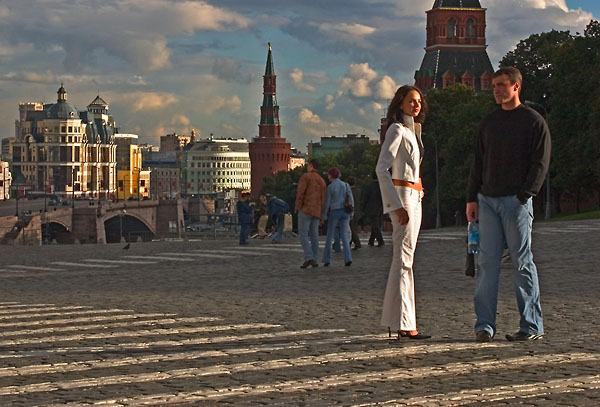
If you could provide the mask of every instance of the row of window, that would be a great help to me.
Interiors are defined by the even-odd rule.
[[[190,158],[194,161],[248,161],[249,157],[247,156],[233,157],[228,157],[212,156],[208,157],[202,156],[193,156]]]
[[[218,162],[212,163],[214,162],[205,162],[197,163],[196,167],[194,162],[190,163],[190,168],[251,168],[250,161],[239,163],[223,162],[225,163]]]

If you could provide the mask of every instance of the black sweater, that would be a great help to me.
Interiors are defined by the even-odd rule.
[[[542,116],[534,110],[523,104],[512,110],[506,110],[498,109],[484,118],[481,123],[475,147],[475,159],[470,172],[467,191],[467,202],[476,202],[478,193],[493,197],[516,195],[523,204],[530,197],[536,195],[543,183],[550,162],[551,142],[550,133],[546,123]]]

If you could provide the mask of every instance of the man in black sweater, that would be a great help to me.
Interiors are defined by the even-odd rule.
[[[521,104],[519,94],[523,78],[517,68],[506,67],[498,70],[494,75],[492,83],[496,102],[502,107],[484,118],[481,123],[475,147],[475,159],[468,179],[466,216],[469,221],[479,221],[480,251],[478,258],[479,272],[477,276],[474,302],[477,319],[475,329],[477,342],[490,342],[496,333],[496,317],[499,279],[503,249],[508,246],[514,270],[513,277],[520,316],[520,326],[517,334],[506,334],[508,341],[527,341],[540,339],[544,333],[537,271],[531,251],[531,233],[533,217],[532,197],[537,194],[543,183],[549,165],[551,148],[550,133],[543,117],[532,109]]]

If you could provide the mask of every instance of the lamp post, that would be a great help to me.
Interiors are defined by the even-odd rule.
[[[438,153],[438,149],[437,140],[435,136],[430,135],[434,142],[435,160],[435,171],[436,187],[435,191],[436,207],[436,228],[441,228],[441,213],[440,209],[439,188],[439,176]],[[422,133],[424,137],[427,133]]]
[[[75,188],[76,170],[74,166],[72,169],[72,201],[71,205],[73,210],[75,207]]]
[[[123,237],[123,228],[122,223],[123,217],[126,213],[126,211],[127,210],[123,209],[119,212],[120,230],[120,235],[119,233],[120,238],[120,242],[122,242],[124,238]]]
[[[548,168],[546,176],[546,193],[545,216],[545,220],[550,219],[552,214],[550,200],[550,173]],[[526,100],[524,102],[525,104],[534,108],[541,109],[543,112],[544,118],[547,124],[548,111],[545,106],[539,103]]]

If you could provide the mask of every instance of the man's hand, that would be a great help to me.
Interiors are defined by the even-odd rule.
[[[468,202],[466,206],[466,213],[467,221],[472,222],[477,221],[478,219],[478,203],[476,202]]]
[[[393,212],[397,215],[399,224],[401,225],[405,225],[407,224],[409,220],[409,216],[405,208],[400,208],[396,210]]]

